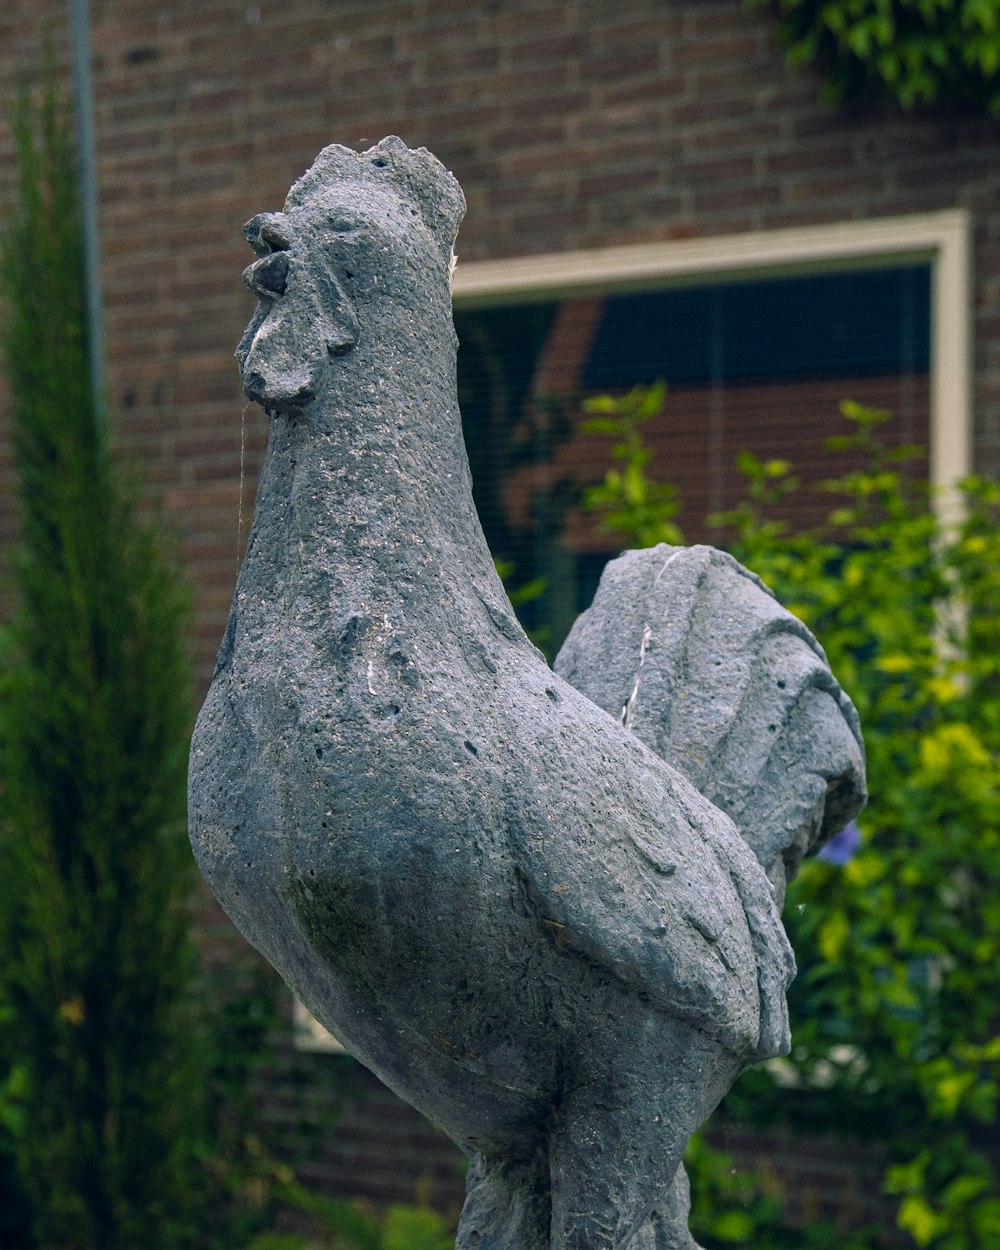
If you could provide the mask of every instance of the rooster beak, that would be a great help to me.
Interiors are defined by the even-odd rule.
[[[289,220],[285,214],[273,213],[261,213],[252,218],[243,228],[245,236],[259,258],[244,271],[243,280],[248,289],[260,299],[271,302],[284,295],[289,267],[289,250],[292,244],[292,233]]]

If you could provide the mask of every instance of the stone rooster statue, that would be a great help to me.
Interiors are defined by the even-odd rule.
[[[856,717],[810,634],[732,559],[709,548],[655,548],[614,561],[552,670],[518,625],[496,573],[473,504],[456,394],[449,272],[464,200],[457,182],[432,155],[390,137],[364,153],[331,145],[291,189],[283,212],[258,215],[245,229],[257,257],[244,278],[261,302],[237,351],[246,391],[273,421],[252,529],[214,679],[195,731],[190,770],[190,834],[202,871],[229,915],[320,1020],[393,1089],[443,1127],[472,1158],[457,1245],[462,1250],[691,1250],[683,1159],[686,1142],[746,1065],[789,1049],[785,992],[795,966],[778,914],[786,869],[858,811],[864,799],[863,751]]]

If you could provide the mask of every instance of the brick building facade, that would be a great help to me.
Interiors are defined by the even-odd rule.
[[[413,4],[186,0],[94,0],[92,13],[109,397],[128,443],[148,464],[184,534],[188,561],[199,590],[197,649],[204,673],[222,631],[236,567],[239,517],[246,526],[265,435],[261,414],[245,410],[231,354],[252,306],[238,279],[249,256],[239,225],[256,211],[280,206],[289,185],[327,141],[365,144],[393,131],[434,151],[460,178],[470,207],[459,238],[460,264],[832,224],[850,224],[955,209],[967,211],[972,232],[972,444],[978,469],[1000,468],[1000,172],[996,121],[956,116],[902,115],[890,108],[854,113],[823,106],[816,74],[785,67],[769,13],[745,10],[736,0],[636,0],[624,7],[595,0],[559,4],[536,0],[472,4],[433,0]],[[17,79],[38,66],[46,24],[66,54],[62,0],[11,0],[0,14],[0,98],[11,101]],[[0,194],[11,185],[11,137],[0,123]]]
[[[876,266],[893,259],[930,266],[929,422],[938,476],[968,462],[986,473],[1000,470],[1000,167],[998,122],[962,115],[903,114],[888,106],[836,110],[821,103],[818,75],[785,66],[772,14],[731,0],[412,0],[91,0],[109,399],[125,445],[143,459],[181,534],[197,597],[195,651],[204,681],[223,630],[266,434],[264,416],[244,403],[232,354],[252,306],[238,278],[249,257],[240,225],[258,210],[279,208],[288,187],[327,142],[366,145],[391,132],[431,149],[456,173],[465,190],[469,210],[459,238],[458,297],[472,307],[503,299],[508,280],[533,292],[592,292],[601,272],[611,291],[633,282],[644,257],[665,282],[758,266],[761,274],[841,263],[859,238]],[[46,25],[62,62],[66,57],[65,0],[7,0],[0,10],[0,100],[9,105],[18,79],[38,68]],[[400,1154],[433,1155],[423,1130],[395,1107],[378,1115],[393,1122]],[[365,1156],[360,1116],[350,1147],[333,1146],[342,1183],[361,1184],[346,1156]],[[0,197],[11,189],[12,145],[5,109],[0,114]],[[422,1168],[399,1165],[410,1179],[380,1188],[377,1197],[409,1196]],[[8,462],[4,459],[0,539],[12,538]],[[444,1182],[438,1201],[453,1202],[460,1186],[456,1165],[454,1186]],[[573,255],[569,269],[549,261]]]

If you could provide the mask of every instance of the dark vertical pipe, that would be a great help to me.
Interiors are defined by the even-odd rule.
[[[95,136],[91,56],[89,0],[69,0],[70,36],[72,58],[78,182],[85,267],[86,303],[90,374],[95,423],[102,446],[105,438],[105,399],[103,333],[103,312],[101,292]]]

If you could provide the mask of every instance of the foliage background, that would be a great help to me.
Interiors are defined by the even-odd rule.
[[[7,301],[3,347],[12,400],[12,440],[20,487],[20,547],[14,562],[15,613],[2,638],[0,748],[4,832],[0,844],[0,995],[8,1015],[0,1047],[11,1075],[13,1154],[35,1241],[42,1247],[173,1246],[190,1232],[200,1104],[193,1068],[198,1058],[188,990],[195,970],[186,913],[194,878],[184,833],[185,741],[190,686],[181,633],[189,599],[153,518],[139,518],[133,487],[104,451],[103,418],[91,395],[79,225],[70,141],[51,76],[37,107],[23,94],[14,124],[21,184],[2,250]]]
[[[1000,7],[995,0],[748,0],[753,7],[767,4],[777,12],[781,37],[793,64],[816,63],[827,76],[827,96],[834,101],[854,99],[882,91],[907,109],[920,105],[959,106],[1000,116]]]
[[[1000,485],[975,478],[964,482],[950,523],[937,519],[927,487],[906,472],[915,448],[885,449],[878,434],[890,414],[844,403],[845,430],[830,443],[859,466],[824,483],[830,505],[827,523],[812,534],[790,534],[778,518],[783,497],[798,488],[790,463],[741,457],[747,497],[734,512],[715,518],[721,543],[766,580],[782,602],[811,626],[859,710],[867,747],[870,803],[859,819],[862,847],[843,864],[811,860],[789,890],[784,916],[801,968],[789,995],[795,1047],[790,1057],[749,1071],[724,1105],[723,1115],[754,1124],[783,1121],[795,1130],[876,1144],[885,1154],[879,1189],[892,1201],[903,1242],[943,1250],[974,1250],[1000,1243],[1000,1179],[996,1132],[1000,1062]],[[794,1228],[769,1185],[733,1179],[727,1162],[701,1141],[692,1152],[696,1235],[709,1247],[750,1244],[761,1250],[791,1245],[860,1250],[884,1244],[884,1229]],[[670,531],[677,499],[646,477],[641,427],[664,403],[663,387],[592,402],[594,431],[614,436],[614,467],[589,497],[612,530],[634,546]],[[650,501],[658,501],[661,525],[657,528]]]

